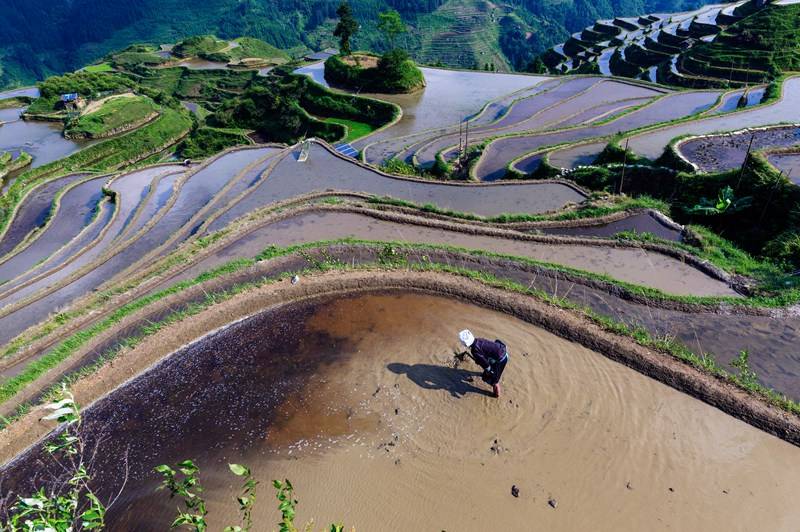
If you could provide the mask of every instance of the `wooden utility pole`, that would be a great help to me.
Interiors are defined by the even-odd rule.
[[[469,141],[469,122],[468,119],[466,122],[466,126],[464,150],[464,162],[466,162],[468,149],[469,145],[468,143]]]
[[[750,155],[752,146],[754,139],[755,133],[752,133],[751,136],[744,160],[741,167],[740,172],[739,178],[737,183],[736,192],[738,192],[745,169],[747,163]]]
[[[774,184],[770,192],[770,194],[762,212],[759,219],[759,226],[761,223],[765,215],[767,209],[773,197],[775,191],[781,182],[783,175],[783,171],[782,169]],[[789,179],[791,174],[791,169],[787,175],[787,179]]]
[[[619,187],[618,194],[622,194],[623,185],[624,181],[626,168],[628,148],[629,143],[629,139],[627,139],[625,144],[623,162],[621,175]]]
[[[464,151],[462,142],[463,124],[463,119],[459,124],[459,134],[458,153],[459,153],[458,157],[459,159],[463,158],[463,155]]]

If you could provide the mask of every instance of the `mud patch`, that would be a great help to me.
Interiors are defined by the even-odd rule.
[[[290,477],[299,490],[301,520],[314,517],[318,523],[341,519],[360,530],[493,529],[521,530],[534,520],[552,530],[651,529],[654,522],[677,529],[779,528],[783,522],[800,518],[793,497],[800,485],[793,472],[800,456],[799,450],[584,348],[506,315],[445,298],[410,293],[383,293],[344,297],[327,297],[281,306],[245,320],[187,347],[87,410],[85,428],[93,439],[103,437],[96,467],[98,482],[111,491],[122,475],[114,454],[127,452],[131,469],[128,489],[109,515],[112,528],[144,531],[168,526],[174,516],[175,502],[153,491],[158,481],[148,470],[155,464],[191,457],[202,465],[213,528],[235,520],[228,462],[248,463],[262,482],[262,498],[270,479]],[[479,335],[504,338],[512,351],[501,400],[489,398],[473,367],[452,368],[455,330],[469,326]],[[4,491],[20,485],[20,480],[47,474],[32,457],[4,471]],[[259,504],[255,513],[256,523],[273,523],[277,517],[273,505]],[[511,483],[518,488],[518,498],[508,494]]]

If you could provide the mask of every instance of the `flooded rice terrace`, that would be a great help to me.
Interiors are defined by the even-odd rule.
[[[63,124],[59,122],[48,122],[21,120],[20,116],[25,109],[21,108],[0,110],[0,152],[25,150],[33,157],[32,167],[36,167],[44,165],[67,156],[87,146],[91,142],[83,141],[76,141],[67,139],[62,135]]]
[[[253,519],[260,528],[279,521],[270,486],[271,479],[291,478],[300,501],[298,521],[314,518],[318,525],[340,520],[359,530],[526,530],[535,525],[547,530],[790,530],[800,517],[795,498],[799,485],[800,450],[594,352],[506,315],[441,297],[394,292],[309,300],[262,312],[191,345],[87,409],[83,429],[101,441],[94,472],[101,488],[115,493],[124,477],[120,458],[126,454],[131,468],[125,491],[108,515],[112,530],[165,530],[175,517],[176,501],[155,490],[159,480],[150,470],[157,465],[192,457],[200,466],[212,530],[236,522],[235,479],[228,470],[228,462],[248,464],[261,484]],[[503,338],[512,354],[503,381],[503,398],[493,399],[471,363],[453,364],[457,330],[467,327],[482,336]],[[30,455],[4,471],[3,490],[13,490],[19,481],[47,474]],[[520,490],[518,499],[511,495],[512,484]]]
[[[678,152],[687,160],[704,172],[715,172],[734,169],[742,166],[749,149],[755,152],[772,149],[790,148],[800,144],[800,126],[778,126],[769,128],[689,139],[676,145]]]

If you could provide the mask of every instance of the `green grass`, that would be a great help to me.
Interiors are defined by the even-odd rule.
[[[12,98],[0,99],[0,110],[4,109],[19,108],[24,107],[28,105],[32,102],[32,99],[28,97],[14,97]]]
[[[44,179],[73,172],[92,170],[101,172],[118,169],[126,165],[140,160],[161,149],[165,145],[176,142],[190,130],[192,122],[187,111],[181,111],[169,108],[164,108],[160,117],[145,126],[125,135],[113,138],[91,146],[62,159],[30,170],[22,174],[0,199],[0,234],[4,230],[15,207],[27,191]]]
[[[198,159],[207,157],[234,146],[252,144],[246,135],[246,131],[238,129],[232,129],[216,128],[204,126],[197,129],[182,143],[178,151],[183,158]]]
[[[284,51],[259,39],[248,37],[242,37],[234,40],[240,45],[229,50],[226,54],[230,60],[239,60],[247,58],[257,58],[264,59],[273,64],[281,64],[287,62],[292,58]]]
[[[664,352],[689,364],[704,372],[717,376],[760,396],[772,404],[794,414],[800,414],[800,405],[775,391],[742,376],[725,371],[707,354],[697,355],[671,337],[654,337],[644,328],[634,328],[563,298],[555,297],[546,292],[480,271],[431,262],[427,255],[421,255],[421,262],[409,262],[406,257],[411,251],[418,255],[428,249],[443,249],[478,255],[504,258],[529,264],[543,265],[537,261],[443,246],[389,242],[373,242],[347,239],[333,242],[315,242],[285,248],[269,247],[252,259],[238,259],[189,280],[183,281],[167,289],[138,299],[119,308],[106,318],[72,335],[39,360],[30,364],[19,374],[0,384],[0,402],[7,401],[44,373],[66,359],[91,340],[133,313],[167,297],[204,282],[251,267],[257,262],[297,253],[311,260],[313,266],[300,272],[359,269],[380,267],[384,269],[409,269],[440,272],[466,277],[496,288],[529,295],[557,307],[581,314],[606,331],[631,338],[641,345]],[[111,360],[124,348],[133,348],[145,338],[171,325],[245,291],[282,280],[296,272],[283,272],[276,277],[238,284],[223,291],[207,293],[202,301],[190,303],[183,309],[174,311],[159,321],[148,324],[140,334],[126,338],[117,349],[103,355],[96,363],[64,378],[62,382],[71,383],[82,376],[92,373]],[[377,263],[353,266],[334,260],[311,258],[306,252],[341,243],[381,248]],[[4,419],[1,428],[28,411],[31,405],[23,404],[12,419]]]
[[[152,100],[146,97],[136,96],[132,97],[113,97],[102,104],[100,108],[93,112],[81,116],[69,124],[64,134],[70,137],[101,138],[121,128],[126,128],[143,121],[154,113],[158,112],[158,108]]]
[[[341,125],[345,127],[347,131],[347,136],[340,142],[350,143],[371,133],[377,128],[369,124],[353,120],[338,118],[324,118],[322,121]]]
[[[185,58],[194,57],[202,57],[219,52],[227,47],[229,43],[212,35],[202,35],[190,37],[175,45],[173,52],[176,56]]]
[[[109,63],[106,62],[102,63],[88,66],[83,69],[84,71],[89,72],[95,73],[100,72],[109,72],[113,71],[113,66]]]

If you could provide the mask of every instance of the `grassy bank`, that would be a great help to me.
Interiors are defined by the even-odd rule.
[[[149,98],[141,96],[117,96],[107,100],[95,111],[82,115],[68,124],[64,135],[71,138],[103,138],[136,126],[142,123],[159,112],[158,106]]]
[[[208,281],[239,272],[260,262],[293,254],[305,257],[311,265],[301,271],[284,271],[275,276],[237,284],[219,292],[207,292],[201,300],[192,302],[173,312],[157,322],[151,322],[135,334],[124,339],[118,348],[103,355],[96,363],[64,378],[67,383],[91,373],[114,358],[121,350],[134,347],[144,339],[166,327],[245,291],[282,280],[296,273],[307,274],[316,271],[366,269],[409,269],[447,273],[473,279],[490,286],[531,296],[562,309],[573,311],[587,318],[606,331],[630,338],[642,345],[670,355],[707,373],[720,377],[762,397],[769,402],[793,414],[800,414],[800,405],[784,396],[759,384],[747,373],[733,374],[722,368],[708,355],[697,355],[671,337],[655,337],[642,328],[634,328],[567,300],[488,273],[433,262],[424,254],[426,250],[443,249],[478,255],[509,259],[505,256],[481,253],[442,246],[415,245],[393,242],[348,241],[310,243],[286,248],[269,247],[252,259],[238,259],[192,279],[183,281],[170,288],[136,300],[118,309],[105,319],[73,335],[56,346],[49,354],[26,367],[22,373],[0,385],[0,401],[5,401],[13,397],[28,384],[76,352],[94,338],[134,313],[167,297]],[[325,251],[325,247],[342,243],[372,249],[378,260],[357,266],[347,264],[330,257]],[[16,415],[25,413],[31,405],[22,405]],[[531,264],[540,264],[515,257],[509,257],[513,260]],[[320,258],[308,254],[320,250]],[[4,426],[12,420],[4,420]]]

